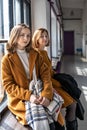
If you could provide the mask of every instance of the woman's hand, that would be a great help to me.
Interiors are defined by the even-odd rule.
[[[30,101],[31,103],[40,104],[40,102],[38,98],[39,98],[39,97],[33,94],[30,96]]]
[[[50,100],[45,97],[39,97],[40,104],[46,107],[50,104]]]
[[[53,87],[53,92],[57,93],[57,92]]]
[[[45,97],[39,96],[37,96],[33,94],[30,96],[30,101],[31,103],[40,104],[46,107],[50,104],[50,100]]]

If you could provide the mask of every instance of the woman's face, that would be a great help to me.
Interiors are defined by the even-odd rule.
[[[42,50],[43,50],[48,43],[48,36],[47,32],[44,31],[41,35],[38,41],[39,45],[39,49]]]
[[[17,48],[22,50],[26,48],[25,47],[29,44],[31,36],[30,35],[30,30],[27,28],[23,28],[25,29],[22,29],[18,39],[17,42]]]

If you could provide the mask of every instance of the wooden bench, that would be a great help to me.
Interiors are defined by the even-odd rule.
[[[18,122],[14,115],[8,110],[7,110],[2,117],[0,123],[0,130],[33,130],[28,126],[24,126]]]

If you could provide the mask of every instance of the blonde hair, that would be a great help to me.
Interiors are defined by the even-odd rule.
[[[40,28],[36,30],[33,35],[32,40],[32,47],[38,49],[39,49],[39,42],[38,41],[43,32],[46,32],[48,36],[48,42],[46,46],[49,46],[50,41],[49,36],[47,29],[43,28]]]
[[[26,28],[30,30],[30,27],[27,25],[23,23],[21,24],[19,24],[13,27],[10,33],[10,36],[8,42],[6,46],[7,51],[10,53],[12,53],[16,51],[17,43],[17,41],[20,35],[21,31],[21,30]],[[31,47],[31,39],[30,42],[26,47],[25,49],[28,53]]]

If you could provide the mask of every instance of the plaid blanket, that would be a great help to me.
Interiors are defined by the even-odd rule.
[[[57,121],[58,117],[58,115],[62,106],[62,105],[64,102],[63,98],[57,93],[55,91],[53,94],[53,99],[47,107],[46,109],[47,113],[51,116],[53,120]]]
[[[48,117],[44,107],[41,105],[37,105],[33,103],[28,102],[25,103],[26,105],[25,104],[26,108],[26,118],[27,122],[29,125],[29,127],[30,125],[32,129],[35,130],[40,130],[38,129],[43,130],[50,130],[49,126]]]
[[[41,106],[43,105],[39,105],[32,103],[31,103],[28,101],[25,102],[26,112],[26,118],[27,122],[32,129],[35,130],[41,129],[42,130],[50,130],[49,125],[51,123],[55,121],[53,120],[57,121],[58,115],[60,111],[62,105],[64,101],[61,96],[54,92],[53,99],[50,103],[50,105],[46,107]],[[37,80],[37,83],[35,83],[32,79],[30,86],[29,85],[30,90],[32,90],[34,94],[39,95],[40,95],[40,93],[42,90],[42,84],[41,80]]]

